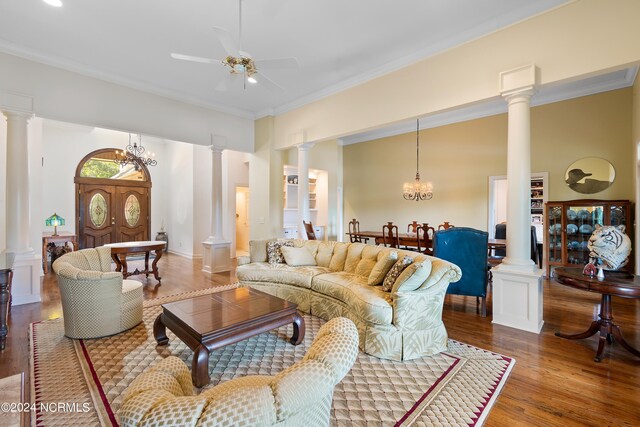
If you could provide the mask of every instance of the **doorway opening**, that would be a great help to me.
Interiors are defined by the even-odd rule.
[[[249,256],[249,233],[250,229],[249,222],[249,196],[250,194],[248,186],[236,186],[236,199],[235,232],[236,256]]]
[[[489,238],[495,238],[495,225],[506,221],[507,215],[507,176],[489,176],[489,197],[488,228]],[[531,220],[531,225],[536,227],[536,234],[539,246],[543,244],[545,233],[543,221],[544,219],[544,205],[547,201],[548,193],[547,187],[548,177],[548,172],[531,173],[531,204],[530,208]]]

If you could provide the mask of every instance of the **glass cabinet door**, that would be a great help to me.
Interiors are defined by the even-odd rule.
[[[589,262],[589,255],[588,242],[596,224],[604,225],[604,206],[600,205],[586,206],[569,206],[566,212],[566,230],[567,263],[584,265]]]
[[[547,214],[548,222],[548,248],[549,252],[547,258],[549,263],[562,263],[562,250],[563,246],[562,239],[562,214],[563,209],[562,205],[549,205]]]

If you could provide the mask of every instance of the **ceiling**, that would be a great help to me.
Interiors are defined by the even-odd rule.
[[[171,52],[218,59],[225,54],[211,27],[221,27],[238,35],[238,0],[197,1],[117,0],[102,1],[62,0],[63,6],[57,9],[39,0],[0,0],[0,51],[156,94],[252,118],[281,113],[402,67],[567,2],[569,0],[322,0],[242,0],[242,50],[249,52],[255,60],[295,56],[299,64],[298,70],[264,70],[267,76],[285,89],[278,93],[258,84],[242,89],[242,79],[238,79],[238,86],[224,93],[214,89],[226,72],[222,65],[194,63],[175,60],[169,56]]]

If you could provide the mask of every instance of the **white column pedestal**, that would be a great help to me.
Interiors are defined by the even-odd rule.
[[[41,256],[32,251],[21,253],[15,253],[15,257],[12,269],[13,273],[11,294],[12,296],[12,305],[17,305],[33,303],[41,301],[41,282],[40,278],[41,266]]]
[[[203,271],[209,273],[215,273],[229,271],[231,268],[230,262],[231,258],[230,252],[231,242],[222,240],[217,240],[210,238],[203,242]]]
[[[492,269],[493,282],[493,323],[539,334],[543,325],[543,270],[535,268],[510,266],[502,264]]]
[[[231,242],[224,239],[223,226],[222,176],[222,155],[224,148],[220,146],[211,145],[212,156],[212,198],[211,229],[212,235],[207,240],[203,242],[203,271],[207,273],[215,273],[229,271],[231,268],[231,256],[230,252]]]

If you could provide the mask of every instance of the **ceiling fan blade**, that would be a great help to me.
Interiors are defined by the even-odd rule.
[[[188,61],[202,63],[211,64],[215,63],[219,63],[222,61],[213,59],[181,54],[175,53],[171,53],[170,56],[175,59]]]
[[[286,58],[281,58],[265,59],[255,60],[256,67],[259,69],[298,69],[299,65],[297,59],[293,57]]]
[[[215,90],[217,91],[221,91],[223,92],[229,90],[233,84],[236,80],[236,75],[229,73],[227,73],[223,79],[216,85]]]
[[[227,54],[227,55],[236,57],[240,56],[238,43],[230,33],[226,30],[222,28],[218,27],[213,27],[214,31],[217,36],[219,41]]]
[[[262,73],[258,73],[253,76],[256,80],[258,84],[263,86],[270,90],[277,92],[283,92],[285,89],[263,74]]]

